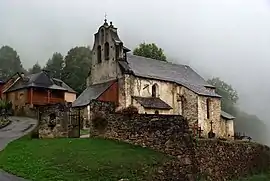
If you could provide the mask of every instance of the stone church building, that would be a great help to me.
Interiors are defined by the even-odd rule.
[[[214,132],[218,137],[232,137],[234,134],[234,128],[233,121],[234,117],[226,113],[221,110],[221,96],[215,93],[215,87],[209,84],[189,66],[171,63],[133,55],[120,39],[117,32],[117,28],[110,22],[109,25],[105,19],[104,24],[100,27],[94,37],[94,44],[92,50],[92,63],[87,80],[87,88],[73,103],[73,107],[85,107],[88,111],[88,116],[90,111],[88,106],[91,100],[95,99],[103,101],[110,101],[115,102],[119,109],[132,105],[138,108],[140,114],[171,114],[182,115],[187,118],[190,124],[197,123],[203,131],[203,135],[207,135],[211,128],[211,124]]]

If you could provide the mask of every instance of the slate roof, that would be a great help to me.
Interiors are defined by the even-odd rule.
[[[70,92],[74,93],[76,92],[61,80],[52,78],[50,78],[45,72],[41,71],[41,72],[34,74],[26,75],[22,78],[23,80],[18,81],[5,92],[8,92],[13,91],[24,88],[33,87],[45,88],[50,89],[61,90]],[[54,82],[57,80],[59,80],[57,84]],[[59,84],[59,82],[62,82],[62,84]]]
[[[230,120],[235,119],[235,117],[231,115],[230,114],[223,111],[221,111],[221,116],[226,119]]]
[[[72,103],[72,107],[80,107],[87,106],[90,102],[91,100],[96,99],[105,91],[117,80],[112,80],[114,81],[109,81],[104,83],[96,84],[90,86],[85,89],[76,100]]]
[[[127,53],[127,61],[119,61],[120,66],[122,70],[126,73],[131,73],[137,76],[154,79],[173,82],[181,85],[200,95],[215,97],[222,97],[214,92],[215,91],[207,89],[206,87],[215,88],[206,82],[203,78],[187,65],[175,64],[168,62],[161,61],[143,57],[134,55]]]
[[[173,108],[170,106],[165,102],[159,98],[155,97],[141,97],[133,96],[134,99],[145,108],[154,109],[166,109],[168,110]]]

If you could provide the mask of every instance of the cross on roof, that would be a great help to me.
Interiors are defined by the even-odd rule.
[[[107,22],[107,15],[105,11],[105,14],[104,19],[105,17],[104,21]]]

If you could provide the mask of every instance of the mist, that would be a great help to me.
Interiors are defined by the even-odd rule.
[[[251,114],[255,114],[265,122],[270,129],[267,112],[269,108],[268,103],[270,99],[270,83],[268,79],[270,75],[270,28],[270,1],[266,0],[174,0],[167,1],[141,0],[126,1],[122,0],[102,0],[98,1],[80,0],[48,0],[44,1],[30,0],[0,0],[0,46],[8,45],[16,49],[25,68],[29,68],[36,62],[43,66],[55,51],[65,55],[69,49],[75,46],[92,46],[94,33],[103,22],[105,12],[109,21],[112,21],[117,28],[121,39],[128,48],[133,49],[141,42],[154,43],[163,48],[169,60],[175,62],[189,65],[206,78],[216,76],[229,83],[238,91],[240,99],[239,104],[245,111]]]

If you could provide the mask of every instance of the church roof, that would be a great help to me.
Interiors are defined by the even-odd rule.
[[[145,108],[154,109],[166,109],[168,110],[173,108],[170,106],[165,102],[159,98],[155,97],[138,97],[134,96],[133,98],[140,104]]]
[[[230,114],[223,111],[221,111],[221,117],[222,117],[229,120],[235,119],[235,117],[231,115]]]
[[[90,102],[91,100],[96,99],[105,91],[116,81],[114,79],[113,81],[109,81],[104,83],[96,84],[90,86],[85,89],[76,100],[72,103],[72,107],[80,107],[87,106]]]
[[[207,89],[207,87],[214,88],[214,87],[206,82],[203,78],[187,65],[175,64],[169,62],[161,61],[143,57],[130,54],[127,54],[127,61],[119,61],[120,66],[125,73],[131,73],[137,76],[154,79],[173,82],[183,86],[200,95],[215,97],[221,97],[220,95],[216,94],[214,90]]]

